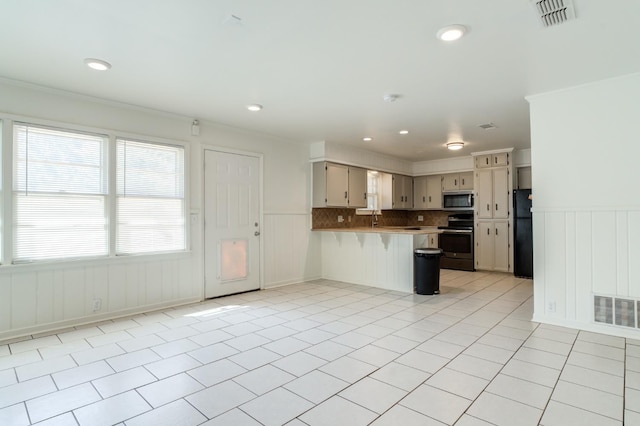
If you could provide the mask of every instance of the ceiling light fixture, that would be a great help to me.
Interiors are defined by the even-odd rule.
[[[373,138],[369,137],[365,137],[364,136],[363,141],[368,142],[373,140]]]
[[[111,68],[111,64],[103,60],[92,58],[87,58],[83,61],[88,67],[94,70],[101,71],[105,71],[110,69]]]
[[[449,150],[459,150],[463,148],[464,146],[464,142],[448,142],[446,145]]]
[[[454,24],[456,25],[452,25],[446,26],[440,29],[437,33],[437,38],[442,41],[454,41],[460,39],[464,35],[466,31],[466,27],[462,25]]]
[[[263,109],[263,106],[259,104],[250,104],[252,105],[247,105],[247,109],[250,111],[255,112],[259,111]]]
[[[407,130],[400,130],[398,133],[401,135],[405,135],[409,133],[409,131]]]

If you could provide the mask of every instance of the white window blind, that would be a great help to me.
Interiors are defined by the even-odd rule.
[[[108,254],[108,233],[106,215],[107,173],[106,154],[107,136],[87,134],[17,123],[14,127],[14,160],[13,199],[14,203],[13,232],[13,263],[38,260],[103,256]]]
[[[184,163],[184,147],[156,144],[154,143],[117,139],[117,221],[116,254],[128,254],[185,250],[185,234]]]

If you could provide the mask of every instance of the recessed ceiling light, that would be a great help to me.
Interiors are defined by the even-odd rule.
[[[111,68],[111,64],[103,60],[92,58],[86,58],[84,61],[87,66],[92,69],[100,71],[104,71],[109,69]]]
[[[407,130],[400,130],[398,133],[401,135],[405,135],[409,133],[409,131]]]
[[[250,104],[252,105],[247,105],[247,109],[250,111],[255,112],[259,111],[263,109],[263,106],[259,104]]]
[[[446,144],[446,145],[449,150],[459,150],[463,148],[464,147],[464,143],[462,142],[450,142]]]
[[[367,141],[371,141],[374,139],[370,137],[365,137],[364,136],[363,141],[369,142]]]
[[[451,25],[441,28],[437,33],[437,39],[444,41],[454,41],[460,39],[464,35],[466,31],[466,27],[462,25],[454,24],[456,25]]]

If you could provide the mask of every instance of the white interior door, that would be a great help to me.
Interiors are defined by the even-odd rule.
[[[260,288],[260,161],[258,157],[226,153],[212,150],[205,150],[204,180],[205,260],[205,298],[221,296]]]

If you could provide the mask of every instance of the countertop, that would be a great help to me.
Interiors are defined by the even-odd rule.
[[[409,235],[439,234],[443,232],[436,226],[388,226],[386,227],[363,227],[341,228],[330,228],[312,229],[312,231],[337,232],[373,233],[402,234]]]

